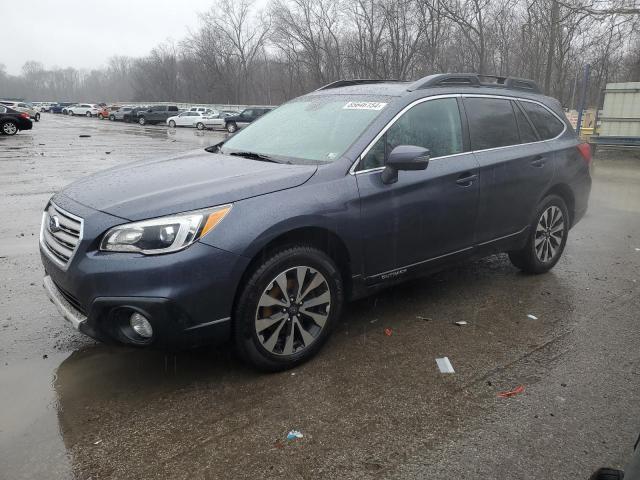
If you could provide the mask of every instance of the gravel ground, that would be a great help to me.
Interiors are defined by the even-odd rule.
[[[589,213],[571,232],[564,257],[550,274],[529,277],[516,271],[502,254],[402,285],[349,305],[333,337],[316,359],[293,371],[269,375],[257,374],[238,361],[229,347],[172,354],[102,346],[69,329],[47,299],[41,285],[42,271],[38,251],[38,232],[42,209],[50,195],[78,177],[126,162],[204,147],[223,139],[222,133],[167,129],[45,114],[33,130],[0,139],[0,432],[0,478],[285,478],[290,479],[327,478],[587,479],[598,466],[623,466],[640,429],[640,330],[637,325],[640,302],[640,155],[627,150],[599,150],[594,169],[594,184]],[[434,358],[448,355],[456,374],[439,374]],[[497,398],[497,393],[523,384],[526,391],[513,398]],[[305,437],[286,442],[287,431],[300,430]],[[457,320],[467,320],[468,326],[455,326]]]

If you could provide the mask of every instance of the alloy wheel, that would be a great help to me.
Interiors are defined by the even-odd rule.
[[[2,128],[4,133],[8,135],[13,135],[17,133],[17,127],[15,123],[11,122],[7,122],[3,124]]]
[[[331,305],[331,292],[327,280],[319,271],[307,266],[296,266],[282,272],[270,282],[260,297],[255,317],[255,327],[257,336],[261,344],[269,353],[282,356],[289,356],[298,353],[307,348],[319,337],[325,326],[329,317]]]
[[[546,263],[554,260],[561,248],[563,239],[565,232],[565,226],[564,217],[561,209],[554,205],[550,205],[542,214],[536,228],[534,244],[537,259],[542,263]]]

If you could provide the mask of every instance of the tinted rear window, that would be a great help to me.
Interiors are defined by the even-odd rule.
[[[472,150],[479,150],[519,144],[520,140],[514,113],[510,100],[489,98],[465,98],[464,102],[469,125]]]
[[[543,140],[554,138],[560,134],[564,128],[564,125],[552,114],[544,107],[538,104],[524,101],[520,101],[520,103]]]

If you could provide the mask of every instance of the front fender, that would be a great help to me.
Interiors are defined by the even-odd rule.
[[[359,198],[355,179],[352,174],[328,181],[315,176],[305,184],[293,188],[246,199],[235,203],[232,210],[219,226],[200,241],[210,245],[251,259],[271,241],[288,233],[303,228],[314,228],[324,230],[338,237],[347,249],[351,262],[352,274],[358,274],[362,269],[360,211]]]

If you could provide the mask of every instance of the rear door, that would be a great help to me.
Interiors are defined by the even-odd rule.
[[[471,145],[480,168],[480,191],[476,232],[478,244],[488,243],[513,236],[523,231],[529,224],[535,208],[540,197],[550,184],[554,173],[550,150],[546,143],[541,140],[515,100],[504,97],[482,96],[465,96],[464,103],[468,121]]]
[[[453,97],[422,100],[402,114],[365,152],[355,172],[361,201],[362,243],[365,259],[365,272],[371,282],[391,279],[403,275],[412,269],[443,260],[472,249],[478,196],[478,165],[474,156],[465,146],[464,125],[461,121],[458,98]],[[388,153],[397,145],[415,145],[430,149],[431,159],[425,171],[401,171],[395,184],[383,184],[381,176]]]

